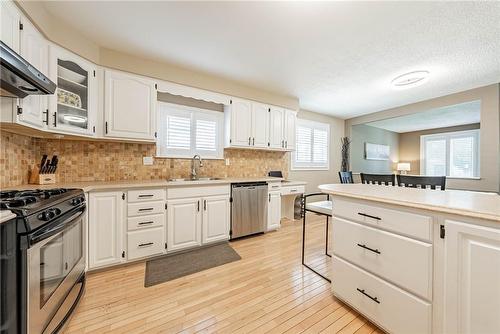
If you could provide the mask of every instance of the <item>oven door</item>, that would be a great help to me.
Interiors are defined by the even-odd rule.
[[[84,248],[83,244],[84,236],[84,219],[85,205],[66,217],[61,217],[61,222],[38,236],[35,243],[27,250],[27,283],[28,287],[27,298],[27,326],[29,334],[43,333],[46,327],[61,305],[72,288],[84,272],[85,264]]]

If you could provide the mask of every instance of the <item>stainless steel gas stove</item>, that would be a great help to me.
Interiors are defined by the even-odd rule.
[[[16,261],[8,261],[12,268],[2,268],[0,282],[2,292],[1,311],[1,326],[5,326],[5,333],[27,333],[32,334],[57,332],[62,328],[84,292],[85,280],[84,219],[86,208],[84,192],[78,189],[61,189],[37,190],[5,191],[0,192],[0,209],[8,209],[17,215],[11,223],[13,227],[9,228],[4,222],[0,231],[0,240],[11,247],[0,246],[2,258],[10,256]],[[9,305],[8,311],[3,307]]]

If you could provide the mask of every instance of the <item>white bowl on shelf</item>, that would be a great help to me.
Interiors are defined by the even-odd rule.
[[[86,79],[86,76],[80,74],[70,70],[62,66],[58,65],[58,76],[66,79],[80,84],[84,84]]]

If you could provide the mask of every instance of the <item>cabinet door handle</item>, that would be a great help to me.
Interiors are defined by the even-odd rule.
[[[145,222],[139,222],[138,225],[147,225],[152,224],[155,222],[153,221],[147,221]]]
[[[380,304],[380,302],[377,297],[374,297],[365,292],[365,290],[363,289],[356,288],[358,289],[356,290],[365,296],[369,298],[375,302],[379,304]]]
[[[370,218],[377,220],[381,220],[381,218],[379,217],[374,216],[367,214],[358,212],[358,216],[359,215]]]
[[[297,192],[297,189],[291,189],[290,192]]]
[[[250,147],[251,143],[251,137],[249,137],[248,140],[248,144]]]
[[[204,200],[204,211],[208,210],[207,209],[207,202],[208,201]]]
[[[147,211],[151,211],[155,208],[141,208],[137,210],[140,212]]]
[[[142,243],[137,246],[139,247],[144,247],[151,246],[155,243],[151,242],[147,242],[149,243]]]
[[[366,246],[365,244],[361,244],[357,243],[357,247],[358,246],[364,249],[368,250],[377,254],[381,254],[381,253],[378,249],[374,249]]]
[[[268,194],[269,202],[271,201],[271,194]]]
[[[285,148],[287,148],[287,139],[285,142]]]
[[[155,196],[152,194],[141,194],[137,196],[140,198],[144,198],[151,197]]]
[[[200,201],[198,201],[197,204],[197,210],[199,213],[200,209]]]
[[[45,114],[45,120],[42,122],[48,125],[49,119],[49,113],[48,108],[47,110],[42,113]]]
[[[54,127],[57,127],[57,112],[54,112],[54,116],[53,114],[54,118],[54,124],[53,122]]]
[[[255,139],[253,136],[252,143],[253,147],[255,144]]]
[[[282,140],[281,143],[281,147],[284,148],[284,140]]]

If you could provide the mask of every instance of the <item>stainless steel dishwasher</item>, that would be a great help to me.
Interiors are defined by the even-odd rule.
[[[263,232],[266,230],[267,223],[268,193],[268,186],[266,182],[256,182],[252,183],[240,183],[232,184],[232,192],[231,196],[232,200],[231,211],[231,230],[230,235],[232,239]]]

